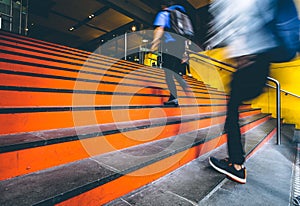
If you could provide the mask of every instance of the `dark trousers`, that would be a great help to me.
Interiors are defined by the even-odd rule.
[[[179,74],[182,70],[183,65],[181,62],[182,56],[184,52],[184,44],[182,45],[178,43],[174,42],[175,43],[169,43],[165,45],[165,50],[163,53],[163,65],[165,73],[165,77],[168,88],[170,92],[170,96],[169,100],[171,100],[177,98],[177,92],[176,85],[174,79],[178,80],[177,81],[183,89],[187,92],[188,87],[186,83],[183,79]]]
[[[242,144],[241,137],[239,122],[239,114],[238,110],[243,101],[253,99],[261,94],[265,85],[269,71],[270,63],[268,59],[266,54],[258,54],[260,55],[246,56],[240,57],[236,59],[237,64],[237,68],[236,72],[232,75],[231,86],[230,99],[227,105],[227,115],[224,128],[227,133],[228,147],[228,153],[230,161],[235,164],[242,164],[245,160],[244,153],[244,149]]]

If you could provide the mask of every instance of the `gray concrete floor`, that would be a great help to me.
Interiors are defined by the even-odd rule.
[[[175,206],[179,205],[186,206],[192,205],[209,206],[236,206],[252,206],[265,205],[280,206],[290,205],[291,199],[293,168],[296,152],[296,144],[292,141],[293,137],[293,132],[288,127],[284,127],[282,134],[282,145],[276,145],[276,138],[274,137],[268,142],[248,160],[245,164],[248,173],[247,184],[238,184],[228,179],[211,168],[208,163],[207,158],[211,155],[218,157],[222,157],[226,156],[226,144],[217,149],[207,154],[202,156],[182,167],[152,183],[141,188],[106,205],[109,206],[127,206],[131,205],[152,206]]]
[[[274,138],[269,142],[251,158],[247,161],[246,165],[248,173],[247,182],[245,185],[238,184],[226,179],[219,188],[204,199],[198,204],[207,206],[214,205],[228,205],[232,206],[237,205],[258,206],[256,205],[271,206],[279,205],[277,206],[289,206],[292,182],[293,163],[295,158],[293,148],[285,144],[281,145],[275,145]]]

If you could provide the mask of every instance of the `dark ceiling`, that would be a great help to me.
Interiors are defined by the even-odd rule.
[[[154,0],[150,1],[146,0],[29,0],[28,35],[32,37],[69,46],[87,50],[94,50],[96,46],[124,33],[129,32],[133,25],[137,27],[137,30],[151,29],[155,16],[160,9],[160,0]],[[189,0],[180,2],[185,7],[191,16],[196,32],[196,43],[201,44],[206,35],[208,16],[207,9],[205,9],[209,3],[209,0]]]

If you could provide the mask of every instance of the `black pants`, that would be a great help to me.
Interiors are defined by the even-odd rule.
[[[242,145],[240,129],[239,122],[239,114],[238,109],[242,102],[246,100],[250,100],[260,95],[262,92],[266,82],[269,71],[270,63],[268,59],[266,54],[261,54],[253,56],[246,56],[237,58],[237,71],[233,75],[231,82],[231,86],[230,99],[227,105],[227,115],[224,129],[227,133],[228,147],[228,152],[230,161],[235,164],[241,164],[245,161],[243,145]]]
[[[163,65],[165,73],[165,77],[168,88],[170,92],[170,96],[169,100],[171,100],[177,98],[177,92],[176,85],[174,79],[178,80],[177,81],[183,89],[187,92],[188,85],[186,83],[179,74],[182,70],[183,64],[181,63],[181,59],[184,52],[184,44],[182,45],[174,42],[175,43],[169,43],[165,45],[165,49],[163,53]]]

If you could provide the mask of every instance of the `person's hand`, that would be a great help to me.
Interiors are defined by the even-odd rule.
[[[189,58],[189,56],[187,52],[185,52],[182,57],[181,62],[181,63],[185,63],[188,62]]]
[[[249,66],[253,64],[254,63],[255,63],[257,55],[246,55],[244,56],[238,57],[234,59],[235,61],[235,62],[237,69],[241,69]]]
[[[160,40],[158,39],[152,41],[151,49],[150,50],[154,53],[158,52],[159,44],[160,44]]]
[[[159,46],[160,42],[161,37],[162,38],[164,31],[164,27],[160,26],[160,27],[155,28],[154,33],[154,37],[152,42],[151,51],[155,53],[159,52],[158,51]]]

